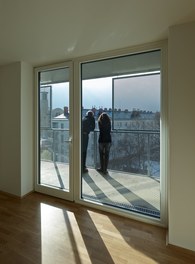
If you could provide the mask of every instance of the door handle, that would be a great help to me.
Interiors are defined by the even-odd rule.
[[[64,142],[72,143],[72,138],[71,136],[68,140],[64,140]]]

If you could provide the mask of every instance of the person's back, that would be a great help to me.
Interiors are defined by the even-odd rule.
[[[95,129],[95,120],[94,115],[92,111],[88,111],[82,121],[82,166],[83,172],[87,172],[88,171],[86,167],[86,162],[87,150],[89,137],[89,133]]]
[[[111,122],[109,117],[106,113],[102,113],[99,117],[98,120],[98,124],[100,132],[99,133],[99,140],[98,138],[99,145],[100,163],[101,167],[98,169],[97,169],[98,171],[104,173],[102,174],[106,174],[108,173],[107,168],[109,160],[109,155],[111,144]]]
[[[108,117],[104,117],[98,121],[99,128],[100,132],[99,139],[99,143],[111,143],[111,125],[110,118]]]
[[[95,121],[94,117],[90,115],[86,115],[83,119],[82,121],[82,125],[83,133],[87,133],[88,134],[95,129]]]

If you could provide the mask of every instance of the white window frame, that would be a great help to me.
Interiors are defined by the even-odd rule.
[[[113,213],[133,219],[148,223],[153,224],[160,226],[167,227],[167,195],[168,159],[168,124],[167,126],[168,118],[168,114],[167,107],[168,109],[167,94],[167,40],[154,43],[152,43],[135,47],[118,50],[92,55],[81,57],[74,60],[74,123],[74,127],[76,142],[74,146],[74,154],[75,152],[74,161],[78,166],[75,167],[75,177],[78,178],[74,180],[74,198],[75,202],[81,204],[89,206],[94,208]],[[111,58],[150,51],[154,50],[159,48],[161,51],[161,108],[161,128],[160,151],[161,149],[160,158],[160,162],[161,166],[160,169],[161,173],[160,190],[160,198],[161,196],[160,205],[160,219],[156,219],[151,217],[135,213],[130,211],[126,212],[125,210],[113,208],[112,206],[100,205],[94,202],[87,202],[81,198],[81,146],[80,142],[81,120],[81,64],[84,63],[97,60],[109,59]]]

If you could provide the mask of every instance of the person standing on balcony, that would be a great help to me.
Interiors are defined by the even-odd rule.
[[[95,128],[95,120],[93,110],[92,112],[91,110],[87,112],[85,117],[83,118],[82,123],[82,169],[84,173],[88,172],[88,170],[86,166],[87,148],[88,148],[89,134],[92,130],[93,132]]]
[[[100,168],[96,170],[99,170],[97,171],[104,173],[102,174],[106,174],[108,173],[107,169],[109,160],[109,156],[112,139],[111,138],[111,122],[110,118],[107,113],[104,112],[99,116],[98,121],[99,133],[99,137],[98,141],[99,145],[100,165]]]

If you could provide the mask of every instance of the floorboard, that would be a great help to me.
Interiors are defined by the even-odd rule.
[[[0,196],[0,263],[5,264],[69,264],[86,264],[90,263],[95,264],[130,264],[150,264],[154,263],[177,264],[195,264],[195,253],[188,251],[166,246],[166,230],[162,228],[135,221],[130,219],[99,211],[59,199],[37,193],[33,193],[22,199],[20,199],[1,193]]]

